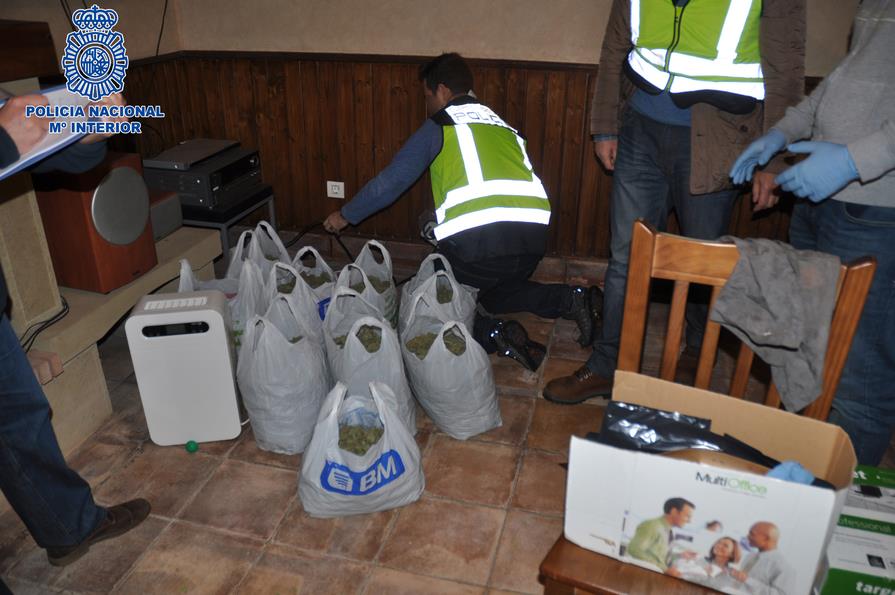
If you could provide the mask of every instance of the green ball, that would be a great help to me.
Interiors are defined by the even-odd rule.
[[[185,447],[186,451],[190,453],[194,453],[198,451],[199,447],[197,443],[195,441],[191,440],[186,443]]]

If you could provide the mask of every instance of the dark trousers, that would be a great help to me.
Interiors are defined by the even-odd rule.
[[[465,262],[449,252],[445,252],[456,279],[461,283],[479,289],[478,303],[491,315],[528,312],[544,318],[557,318],[567,313],[571,305],[571,292],[569,286],[564,284],[543,284],[529,280],[541,258],[537,255],[507,256],[472,262]],[[498,320],[477,312],[473,336],[489,353],[497,349],[489,336]]]
[[[805,201],[797,203],[791,220],[790,239],[793,247],[825,252],[839,256],[845,263],[864,256],[874,256],[877,261],[877,269],[841,376],[828,421],[842,427],[852,440],[859,464],[877,466],[889,446],[895,424],[895,208],[854,204],[828,199],[816,204]]]
[[[714,239],[726,232],[734,202],[738,194],[736,190],[699,195],[690,195],[690,127],[663,124],[629,109],[624,116],[619,135],[610,206],[611,255],[604,282],[602,327],[594,343],[594,350],[587,363],[589,369],[599,375],[611,378],[616,367],[621,332],[632,229],[636,219],[640,218],[663,230],[669,213],[674,208],[683,236],[701,239]],[[707,302],[704,298],[688,304],[686,342],[691,347],[700,347],[708,311]]]
[[[77,545],[86,539],[105,517],[105,509],[95,504],[90,487],[78,474],[66,465],[50,421],[50,407],[7,317],[0,313],[0,487],[12,507],[20,517],[38,545],[45,548]]]

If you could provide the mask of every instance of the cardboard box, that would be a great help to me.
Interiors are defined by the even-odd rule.
[[[859,466],[855,472],[852,488],[848,492],[847,498],[827,551],[829,567],[828,575],[821,593],[825,595],[837,595],[847,593],[865,593],[879,595],[895,595],[895,471]]]
[[[575,437],[571,440],[564,530],[566,538],[579,546],[661,573],[671,566],[682,578],[730,593],[772,592],[763,589],[762,571],[772,565],[785,570],[774,582],[787,593],[804,595],[822,582],[824,553],[847,495],[856,461],[853,448],[845,433],[836,426],[718,394],[631,373],[616,372],[612,399],[712,419],[712,432],[727,433],[750,444],[777,460],[798,460],[816,476],[833,483],[835,490],[777,480],[761,475],[611,447]],[[659,524],[667,501],[681,497],[693,504],[690,521],[677,528]],[[747,538],[751,528],[758,522],[772,523],[779,534],[777,549],[758,556],[754,541]],[[726,548],[740,552],[740,561],[725,566],[713,564],[707,559],[716,542],[726,536]],[[651,552],[667,552],[663,566],[645,561],[643,544],[653,537]],[[628,547],[642,523],[641,534],[635,543],[635,558]],[[736,578],[734,570],[750,575],[746,583]]]

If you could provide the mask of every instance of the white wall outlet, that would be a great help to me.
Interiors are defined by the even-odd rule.
[[[338,181],[327,181],[327,195],[329,198],[344,199],[345,197],[345,191],[344,182]]]

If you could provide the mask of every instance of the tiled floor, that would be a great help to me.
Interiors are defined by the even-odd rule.
[[[194,455],[179,447],[158,447],[149,441],[126,341],[115,333],[100,346],[116,414],[69,459],[72,465],[92,484],[97,500],[105,505],[142,495],[153,503],[153,515],[134,532],[95,547],[86,557],[64,569],[52,568],[13,512],[0,515],[0,574],[15,593],[95,592],[140,593],[216,593],[389,594],[478,594],[541,593],[537,566],[562,529],[567,450],[570,437],[598,429],[603,411],[600,401],[573,407],[553,405],[538,396],[548,379],[574,371],[589,354],[575,343],[573,323],[547,321],[528,315],[519,317],[534,336],[548,344],[549,358],[537,373],[528,373],[511,361],[493,358],[503,426],[463,443],[440,433],[419,409],[417,441],[422,451],[427,490],[418,502],[397,510],[338,519],[314,519],[305,514],[295,491],[301,456],[284,456],[258,450],[248,426],[237,440],[203,445]],[[547,259],[537,274],[544,281],[599,279],[601,266]],[[656,369],[661,345],[661,330],[650,329],[645,369]],[[714,382],[723,386],[733,364],[727,356],[720,359]],[[653,316],[660,319],[664,308],[658,305]]]

